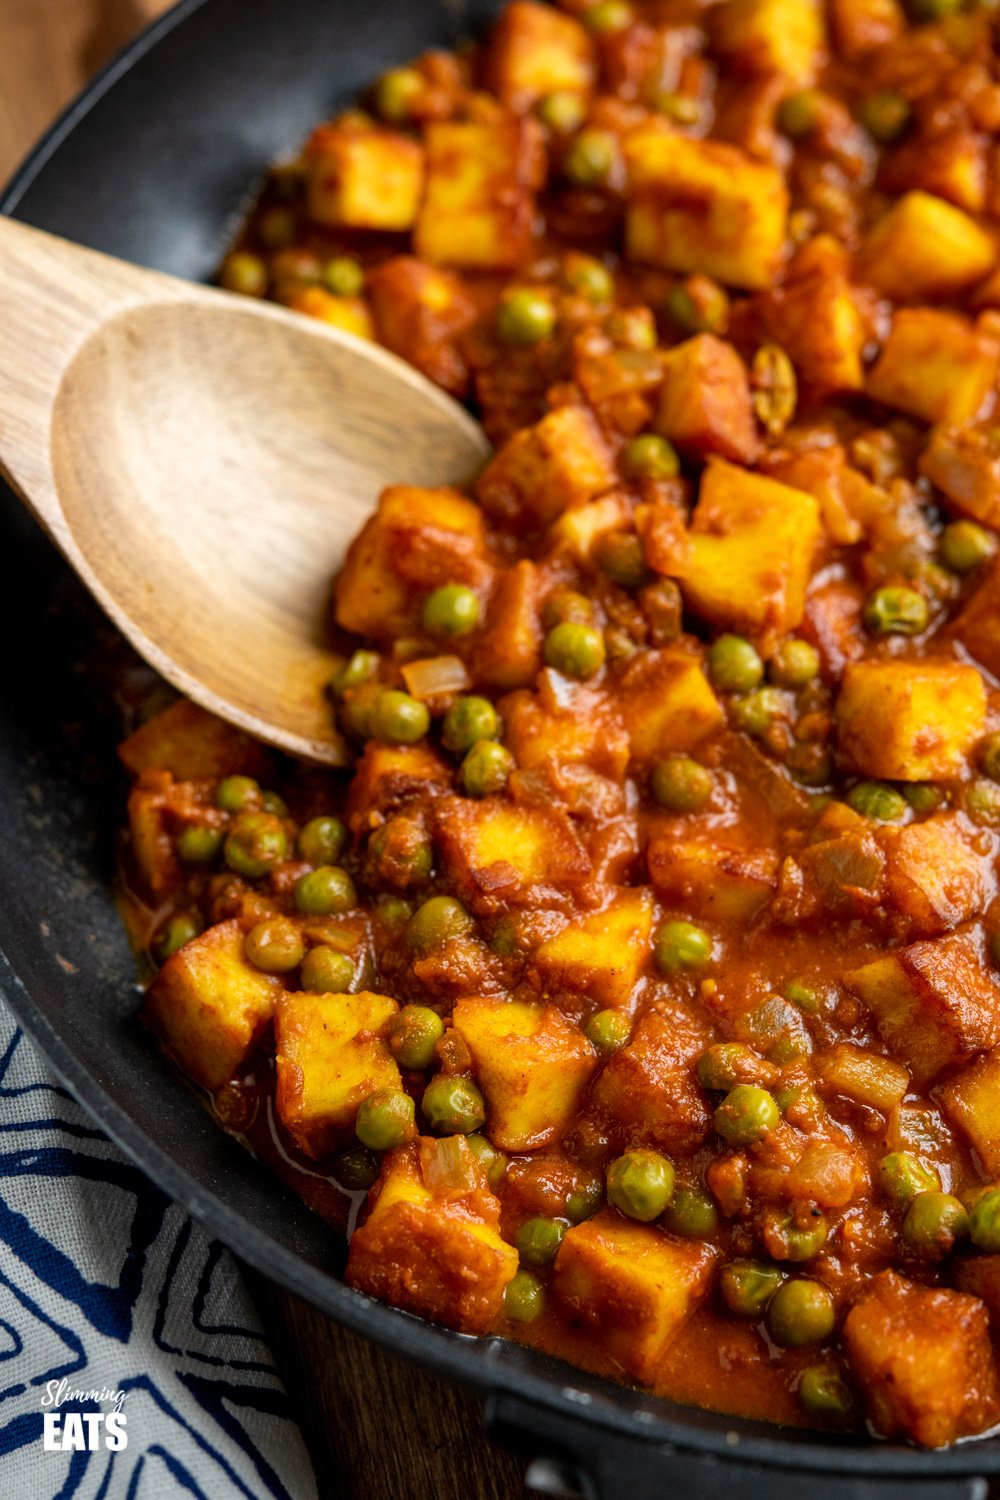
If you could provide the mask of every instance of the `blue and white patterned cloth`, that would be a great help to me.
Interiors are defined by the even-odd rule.
[[[315,1500],[316,1486],[308,1455],[238,1268],[232,1259],[116,1149],[54,1077],[0,1000],[0,1500],[202,1500]],[[118,1406],[126,1423],[86,1420],[86,1413],[108,1416]]]

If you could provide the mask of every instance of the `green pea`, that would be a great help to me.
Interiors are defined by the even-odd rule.
[[[184,829],[178,837],[176,846],[178,855],[183,862],[190,864],[205,864],[213,862],[218,855],[224,842],[225,835],[222,829],[200,825],[190,825]]]
[[[479,1130],[485,1122],[485,1105],[481,1091],[470,1078],[460,1075],[439,1074],[431,1079],[424,1091],[421,1108],[432,1129],[440,1135],[469,1134]]]
[[[237,251],[228,255],[223,262],[220,274],[220,283],[224,289],[238,294],[256,297],[262,297],[266,294],[269,280],[267,268],[263,260],[258,256],[249,252]]]
[[[516,289],[505,296],[498,309],[496,326],[499,337],[506,343],[517,345],[534,345],[547,338],[553,333],[556,323],[556,308],[548,293],[526,287]]]
[[[425,629],[432,634],[455,639],[469,633],[479,625],[481,611],[479,598],[472,589],[460,584],[448,584],[434,590],[423,603],[422,622]]]
[[[832,1419],[841,1419],[849,1416],[854,1404],[853,1393],[841,1374],[837,1369],[828,1365],[815,1365],[806,1367],[800,1377],[797,1392],[804,1409],[812,1415]]]
[[[1000,1253],[1000,1190],[992,1189],[982,1194],[972,1206],[969,1218],[969,1226],[970,1238],[977,1249],[991,1253]]]
[[[401,897],[393,895],[380,895],[377,899],[377,913],[382,922],[389,927],[401,927],[409,921],[413,913],[412,905],[408,901]]]
[[[661,1214],[671,1200],[673,1194],[675,1175],[672,1163],[657,1152],[646,1149],[637,1149],[624,1154],[611,1163],[607,1170],[606,1189],[609,1202],[622,1213],[641,1222],[650,1222]]]
[[[348,841],[348,832],[344,824],[333,815],[319,815],[306,822],[298,833],[297,849],[302,858],[313,864],[336,865],[345,851]]]
[[[888,144],[898,140],[910,123],[911,113],[907,100],[893,89],[882,89],[868,97],[861,106],[861,120],[868,132],[881,143]]]
[[[263,810],[284,819],[289,817],[289,809],[286,801],[280,794],[272,790],[266,790],[261,793],[261,806]]]
[[[325,944],[320,944],[309,950],[302,962],[300,973],[302,988],[309,992],[325,994],[340,994],[349,992],[354,981],[355,973],[354,964],[348,956]]]
[[[673,1198],[664,1213],[662,1222],[668,1230],[683,1237],[708,1238],[718,1229],[719,1215],[713,1199],[700,1187],[680,1184],[675,1187]]]
[[[580,1223],[593,1216],[601,1206],[604,1196],[602,1184],[596,1178],[578,1185],[567,1197],[565,1207],[565,1215],[572,1224]]]
[[[766,1090],[754,1084],[737,1084],[715,1110],[714,1123],[716,1131],[731,1145],[745,1145],[761,1140],[776,1127],[781,1116],[775,1098]]]
[[[421,75],[413,68],[397,68],[389,71],[382,75],[375,87],[374,99],[375,107],[381,118],[392,123],[401,124],[409,120],[412,107],[423,91],[423,81]]]
[[[764,676],[764,664],[759,654],[748,640],[732,634],[724,634],[713,643],[709,651],[708,660],[709,673],[713,684],[719,691],[741,694],[749,693],[759,685]]]
[[[792,140],[805,140],[814,134],[821,122],[823,106],[823,96],[815,90],[804,90],[787,96],[780,104],[777,113],[777,122],[780,130]]]
[[[511,773],[517,767],[514,758],[505,747],[493,740],[483,740],[474,745],[467,754],[460,768],[459,775],[463,789],[470,797],[480,797],[499,792],[504,788]]]
[[[884,782],[867,781],[856,784],[847,792],[846,801],[851,808],[861,815],[880,822],[896,822],[903,818],[907,809],[907,802],[900,793]]]
[[[769,674],[773,682],[778,686],[791,689],[800,688],[814,681],[820,671],[820,659],[818,651],[807,641],[796,638],[788,638],[779,644],[769,664]]]
[[[563,169],[567,178],[576,185],[584,187],[601,187],[607,183],[614,169],[617,158],[617,146],[614,136],[607,131],[596,129],[585,129],[578,134],[570,146],[563,163]]]
[[[969,1217],[966,1209],[959,1199],[941,1191],[924,1191],[912,1198],[903,1221],[902,1234],[904,1242],[909,1249],[926,1258],[939,1259],[949,1254],[959,1240],[967,1235],[969,1228]]]
[[[257,223],[257,233],[261,243],[270,250],[278,250],[292,245],[298,236],[297,220],[293,211],[287,208],[276,206],[266,211]]]
[[[878,1182],[884,1193],[897,1204],[907,1204],[920,1193],[939,1190],[941,1185],[937,1172],[929,1168],[916,1157],[904,1150],[887,1154],[878,1164]]]
[[[742,1259],[729,1262],[723,1267],[719,1281],[720,1291],[727,1308],[738,1316],[754,1319],[763,1317],[769,1303],[785,1279],[779,1268],[758,1261]]]
[[[344,297],[356,297],[361,293],[364,283],[364,273],[359,262],[352,257],[344,256],[335,256],[324,263],[322,270],[322,281],[328,291],[337,296]]]
[[[561,588],[554,591],[545,602],[543,609],[543,624],[548,631],[560,623],[569,622],[590,625],[594,623],[594,609],[590,600],[576,591],[565,588]]]
[[[605,647],[602,632],[595,627],[574,622],[566,621],[556,625],[546,634],[544,645],[544,657],[547,665],[566,676],[581,680],[589,679],[602,668],[605,658]]]
[[[631,1020],[626,1013],[613,1009],[604,1009],[594,1014],[587,1023],[585,1030],[588,1038],[601,1057],[610,1057],[628,1042],[631,1032]]]
[[[741,1042],[714,1043],[699,1058],[696,1068],[696,1076],[702,1087],[712,1091],[730,1091],[746,1076],[747,1071],[753,1072],[760,1064],[754,1053]]]
[[[486,1137],[478,1133],[472,1133],[467,1136],[468,1145],[486,1172],[488,1183],[494,1190],[498,1189],[505,1176],[509,1162],[507,1156],[496,1148]]]
[[[769,1305],[766,1316],[769,1334],[775,1343],[786,1348],[798,1348],[822,1342],[833,1333],[836,1320],[834,1299],[828,1289],[820,1283],[806,1278],[787,1280],[776,1292]]]
[[[420,953],[425,953],[454,939],[469,935],[473,927],[473,920],[462,904],[451,897],[435,896],[423,903],[414,914],[407,926],[407,939],[411,947]]]
[[[584,11],[582,19],[589,30],[596,35],[605,35],[626,29],[633,21],[632,7],[623,0],[597,0],[596,4],[591,5]]]
[[[650,578],[641,541],[635,533],[618,532],[609,534],[602,539],[596,550],[597,561],[603,573],[613,582],[626,589],[636,589],[646,583]]]
[[[355,1127],[357,1136],[363,1145],[374,1151],[386,1151],[406,1144],[415,1134],[415,1106],[411,1097],[400,1089],[384,1088],[373,1093],[364,1100],[358,1108]]]
[[[406,744],[416,743],[426,735],[430,726],[430,716],[426,705],[402,691],[388,689],[379,692],[372,709],[370,721],[370,730],[373,738],[389,743]]]
[[[581,126],[586,116],[587,104],[585,96],[581,93],[568,90],[556,90],[542,97],[535,108],[539,118],[549,129],[558,134],[570,134]]]
[[[677,284],[668,292],[663,309],[680,332],[690,335],[706,332],[720,332],[725,327],[729,312],[729,299],[724,290],[706,278],[698,277],[697,282],[697,296],[693,285]]]
[[[378,1156],[366,1147],[352,1147],[340,1153],[333,1163],[333,1176],[340,1186],[349,1191],[363,1191],[373,1186],[379,1175],[380,1163]]]
[[[258,878],[266,874],[273,866],[286,858],[288,853],[288,838],[282,821],[272,814],[261,812],[242,812],[235,817],[224,845],[224,854],[227,865],[236,873],[247,878]]]
[[[807,1014],[817,1014],[821,1005],[821,996],[817,991],[799,981],[795,980],[790,982],[785,988],[784,992],[785,998]]]
[[[701,967],[712,957],[713,942],[710,934],[702,928],[682,919],[663,923],[657,931],[654,947],[654,956],[657,967],[664,973],[673,973],[683,969]]]
[[[543,1311],[545,1298],[544,1288],[538,1278],[528,1271],[522,1269],[517,1271],[506,1287],[504,1293],[504,1310],[507,1317],[514,1322],[528,1324],[534,1322]]]
[[[680,473],[679,457],[673,446],[667,439],[652,433],[644,433],[630,440],[622,451],[621,464],[624,474],[629,478],[673,479]]]
[[[456,699],[448,709],[442,722],[442,741],[446,748],[456,753],[463,753],[471,749],[478,742],[497,739],[501,731],[500,719],[493,705],[488,699],[478,696],[464,696]]]
[[[203,931],[199,917],[194,912],[181,912],[174,915],[159,929],[152,946],[156,957],[161,964]]]
[[[360,650],[353,653],[349,660],[335,671],[331,680],[331,688],[336,695],[341,696],[347,691],[373,681],[377,676],[381,663],[380,655],[372,651]]]
[[[569,1226],[565,1220],[542,1216],[535,1216],[526,1220],[517,1232],[515,1244],[522,1261],[533,1266],[546,1266],[554,1260]]]
[[[985,826],[1000,826],[1000,786],[992,780],[980,777],[965,785],[962,791],[962,800],[965,812],[976,822]]]
[[[419,1070],[429,1068],[436,1060],[436,1045],[445,1032],[444,1023],[436,1012],[428,1007],[409,1003],[403,1007],[392,1020],[389,1033],[389,1046],[399,1066],[406,1069]]]
[[[601,261],[591,256],[576,254],[567,260],[562,272],[562,279],[569,290],[595,304],[609,302],[614,296],[614,278]]]
[[[711,772],[690,757],[684,756],[673,756],[656,764],[651,779],[651,787],[654,798],[658,805],[675,812],[695,812],[704,807],[712,793],[714,783]]]
[[[301,933],[294,923],[282,917],[277,917],[257,924],[245,935],[243,947],[247,960],[262,972],[276,974],[288,972],[298,967],[305,954],[305,945]]]
[[[945,799],[942,789],[930,783],[910,783],[902,787],[902,794],[912,809],[919,813],[929,813],[940,807]]]
[[[866,601],[863,613],[864,624],[873,635],[896,634],[912,636],[922,633],[927,628],[929,621],[929,610],[927,602],[923,595],[913,589],[901,586],[890,586],[875,590]]]
[[[981,741],[979,748],[979,760],[981,769],[986,776],[995,781],[1000,781],[1000,733],[993,732]]]
[[[956,573],[969,572],[994,555],[997,547],[996,537],[985,528],[971,521],[963,520],[950,523],[944,527],[940,540],[941,559],[947,568]]]
[[[784,711],[784,702],[779,691],[772,687],[762,687],[735,700],[732,706],[733,717],[738,727],[748,734],[758,737],[765,734]]]
[[[696,124],[701,115],[701,106],[697,98],[677,91],[665,90],[656,93],[652,106],[656,111],[666,116],[675,123],[682,126]]]
[[[811,1209],[804,1220],[791,1211],[771,1213],[766,1220],[766,1241],[769,1252],[776,1260],[799,1263],[814,1259],[823,1248],[828,1237],[829,1227],[825,1218],[817,1209]]]
[[[347,912],[357,905],[357,893],[350,875],[340,867],[323,865],[299,878],[294,887],[293,896],[296,909],[304,915],[323,916]]]
[[[239,775],[232,775],[221,779],[216,790],[216,805],[223,811],[234,814],[260,806],[261,790],[259,784],[251,778]]]

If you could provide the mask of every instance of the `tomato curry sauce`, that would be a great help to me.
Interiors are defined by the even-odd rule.
[[[408,487],[404,467],[353,544],[334,586],[332,627],[343,650],[330,704],[355,760],[345,776],[292,765],[179,701],[126,740],[132,866],[153,920],[146,1021],[232,1130],[274,1119],[267,1156],[296,1169],[325,1213],[354,1204],[346,1279],[359,1290],[466,1333],[508,1335],[670,1397],[738,1413],[946,1445],[999,1423],[1000,1389],[990,1321],[1000,1316],[1000,559],[1000,268],[1000,88],[992,12],[946,0],[567,1],[560,8],[515,0],[475,49],[432,53],[383,76],[360,104],[317,128],[299,159],[275,169],[221,272],[222,284],[382,342],[480,414],[496,453],[467,491]]]

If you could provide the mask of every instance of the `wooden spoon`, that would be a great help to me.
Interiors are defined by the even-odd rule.
[[[322,690],[334,664],[325,642],[331,580],[350,541],[387,484],[441,485],[468,482],[490,451],[482,431],[465,410],[402,361],[375,345],[283,309],[143,270],[0,217],[0,468],[117,626],[152,667],[197,703],[277,747],[315,761],[342,765],[348,757]]]

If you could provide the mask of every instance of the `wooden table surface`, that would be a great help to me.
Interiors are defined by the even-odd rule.
[[[519,1462],[486,1439],[479,1399],[447,1386],[426,1373],[369,1345],[299,1300],[253,1276],[252,1289],[312,1453],[322,1500],[520,1500],[526,1494]],[[136,31],[168,7],[168,0],[0,0],[0,183],[92,73]]]

